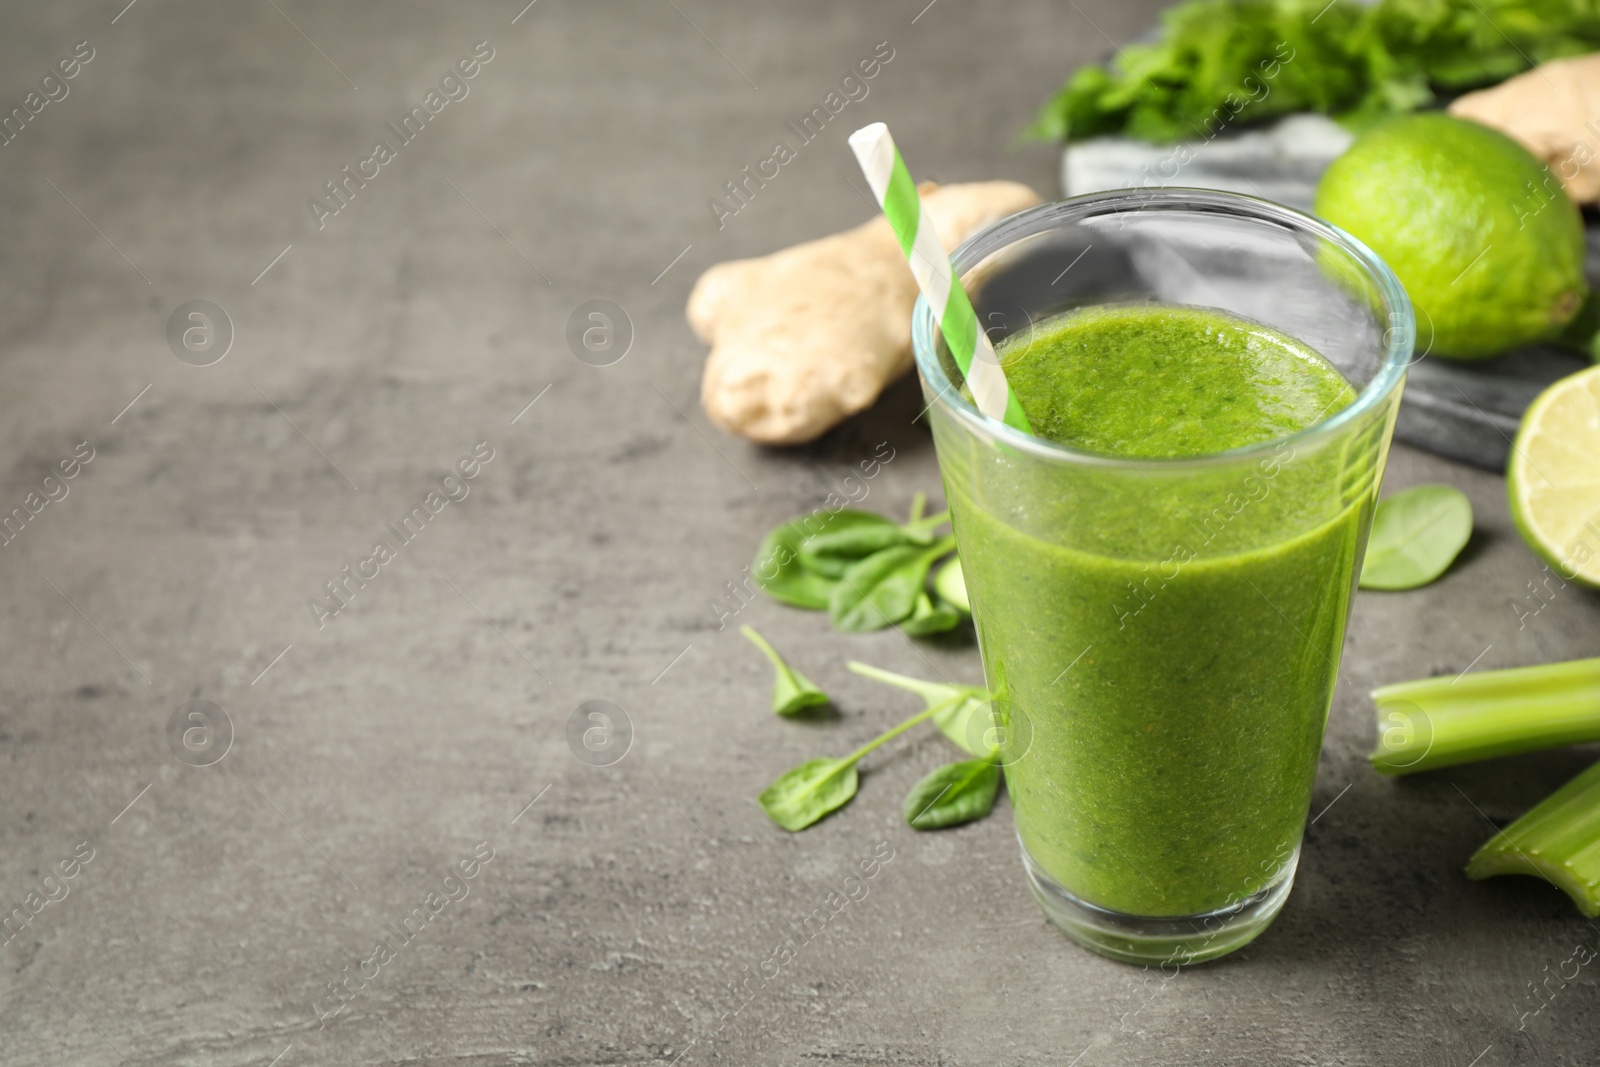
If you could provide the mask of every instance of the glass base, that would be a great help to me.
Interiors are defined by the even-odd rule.
[[[1217,958],[1248,944],[1273,921],[1289,895],[1298,859],[1298,846],[1272,882],[1245,900],[1211,912],[1181,917],[1138,916],[1104,909],[1077,898],[1043,871],[1024,846],[1021,850],[1031,888],[1047,917],[1077,943],[1111,959],[1138,964],[1183,966]]]

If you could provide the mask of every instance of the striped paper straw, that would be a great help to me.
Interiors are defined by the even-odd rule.
[[[1029,433],[1031,428],[1006,380],[987,335],[980,328],[968,295],[957,279],[930,218],[923,211],[918,192],[885,124],[877,121],[854,132],[848,141],[909,263],[917,284],[938,320],[947,345],[967,383],[980,412]]]

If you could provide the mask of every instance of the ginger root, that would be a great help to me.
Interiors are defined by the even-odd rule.
[[[697,282],[688,301],[687,317],[697,336],[712,347],[703,374],[701,402],[709,418],[722,429],[764,444],[797,444],[810,441],[874,402],[884,388],[911,367],[910,315],[918,289],[890,225],[880,216],[854,229],[757,258],[723,263],[708,269]],[[1037,194],[1022,184],[998,181],[940,186],[928,182],[919,187],[924,208],[949,252],[979,229],[1041,201]]]
[[[1600,202],[1600,53],[1549,62],[1491,88],[1464,95],[1450,105],[1449,113],[1496,129],[1514,139],[1547,164],[1564,185],[1567,193],[1578,203]]]

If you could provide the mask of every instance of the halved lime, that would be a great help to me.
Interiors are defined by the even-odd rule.
[[[1600,588],[1600,369],[1598,365],[1557,381],[1538,396],[1525,413],[1506,471],[1511,515],[1526,542],[1561,578]]]

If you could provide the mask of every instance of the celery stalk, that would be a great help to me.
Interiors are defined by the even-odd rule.
[[[1600,916],[1600,763],[1596,763],[1495,836],[1473,855],[1466,868],[1467,877],[1476,880],[1503,874],[1523,874],[1544,878],[1569,894],[1585,916]]]
[[[1600,657],[1568,662],[1458,676],[1455,680],[1440,677],[1390,685],[1372,691],[1377,709],[1378,747],[1370,756],[1374,768],[1383,774],[1398,775],[1546,748],[1600,740]]]

